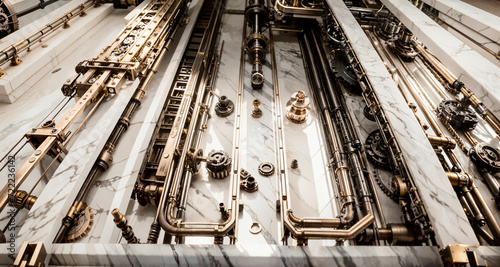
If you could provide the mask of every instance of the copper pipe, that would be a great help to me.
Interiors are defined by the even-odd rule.
[[[500,227],[493,214],[491,210],[488,206],[478,189],[476,185],[472,181],[471,189],[471,193],[477,205],[483,214],[490,230],[491,231],[495,241],[495,245],[500,245]]]

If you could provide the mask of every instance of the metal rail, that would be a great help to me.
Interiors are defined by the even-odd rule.
[[[485,240],[494,245],[500,244],[500,227],[491,210],[486,204],[481,194],[477,189],[472,176],[464,171],[461,165],[453,151],[453,147],[433,144],[433,146],[442,148],[451,164],[453,168],[446,168],[445,171],[453,187],[458,188],[457,195],[463,207],[471,216],[468,216],[472,226],[477,230],[481,228],[486,222],[493,235],[491,239],[485,236]],[[381,44],[379,39],[371,32],[365,31],[377,51],[383,59],[388,58],[385,61],[387,69],[396,69],[397,77],[392,76],[395,80],[400,78],[403,83],[399,83],[398,87],[404,96],[406,94],[405,87],[410,93],[424,115],[432,130],[436,133],[437,137],[442,137],[447,138],[433,117],[433,114],[423,102],[413,85],[417,87],[421,94],[426,94],[417,82],[415,78],[408,68],[400,58],[400,62],[405,72],[404,73],[398,68],[387,50]],[[409,98],[406,96],[405,99],[410,106]],[[410,77],[413,82],[410,82]]]
[[[51,22],[24,38],[18,41],[12,45],[6,48],[0,52],[0,66],[1,66],[10,61],[12,65],[17,65],[21,63],[21,61],[19,57],[19,53],[30,49],[30,47],[38,42],[47,36],[51,34],[61,27],[65,28],[69,27],[68,22],[74,18],[80,16],[84,16],[86,10],[93,6],[97,6],[100,1],[96,0],[86,0],[81,4],[70,11],[59,17],[55,19]],[[3,75],[3,73],[0,68],[0,75]]]
[[[81,62],[76,69],[79,73],[73,81],[69,80],[61,89],[66,96],[72,96],[77,94],[80,98],[76,103],[62,118],[58,123],[51,122],[40,127],[34,128],[25,135],[35,150],[25,163],[19,168],[15,175],[15,191],[19,188],[39,162],[47,155],[58,158],[62,152],[66,153],[67,139],[69,135],[69,129],[74,120],[102,96],[108,96],[116,94],[127,80],[135,80],[137,76],[145,77],[160,53],[159,47],[163,46],[177,23],[181,15],[179,11],[186,5],[185,1],[154,1],[146,6],[143,11],[134,18],[111,45],[107,47],[95,60]],[[6,206],[9,196],[8,183],[0,192],[0,211]]]

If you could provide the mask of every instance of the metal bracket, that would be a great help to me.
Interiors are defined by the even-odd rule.
[[[24,242],[17,257],[16,258],[13,264],[13,266],[17,267],[22,266],[27,266],[40,267],[45,266],[44,262],[47,255],[43,242],[33,243]]]
[[[469,245],[457,244],[451,244],[440,250],[441,256],[446,266],[461,266],[469,263],[470,266],[476,267],[483,266],[487,266],[485,261],[478,251],[478,247]]]

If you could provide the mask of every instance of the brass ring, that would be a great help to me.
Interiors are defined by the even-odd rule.
[[[250,227],[249,232],[250,230],[250,233],[254,234],[258,234],[262,231],[262,227],[260,223],[258,222],[254,222]],[[253,230],[253,229],[255,226],[258,227],[257,230]]]

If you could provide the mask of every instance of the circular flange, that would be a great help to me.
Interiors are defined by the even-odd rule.
[[[94,215],[90,206],[87,206],[82,212],[80,216],[74,220],[76,224],[72,227],[70,228],[66,236],[66,241],[69,242],[73,242],[81,239],[86,235],[88,234],[92,226],[94,219]]]
[[[384,141],[381,134],[380,130],[376,130],[369,134],[366,140],[365,144],[365,148],[368,159],[376,166],[387,170],[391,170],[390,162],[387,151],[387,146]]]
[[[494,147],[489,145],[485,143],[478,143],[471,149],[470,154],[471,160],[480,168],[485,168],[493,172],[497,172],[500,171],[500,151]]]
[[[438,105],[437,110],[438,116],[445,121],[449,122],[452,126],[460,129],[467,130],[471,130],[475,128],[479,120],[477,115],[469,108],[461,106],[459,101],[451,100],[444,100]]]
[[[240,182],[240,184],[242,189],[248,192],[254,192],[258,190],[258,184],[254,177],[250,176]]]
[[[273,164],[269,162],[263,162],[265,163],[261,163],[258,168],[259,173],[263,176],[270,176],[274,174],[275,168]]]
[[[259,72],[254,72],[251,76],[251,80],[252,88],[255,89],[261,89],[263,86],[265,79],[263,74]]]
[[[217,116],[218,115],[220,117],[226,117],[230,115],[234,110],[234,103],[229,99],[225,96],[224,95],[220,97],[218,103],[217,101],[216,105],[214,109]]]
[[[262,225],[260,223],[256,222],[252,223],[252,224],[249,229],[249,232],[253,234],[259,234],[262,230]]]

